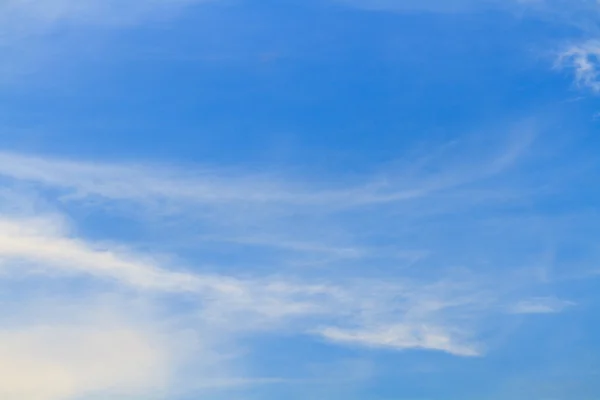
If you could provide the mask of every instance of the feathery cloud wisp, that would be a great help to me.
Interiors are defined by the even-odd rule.
[[[335,255],[345,269],[330,268],[316,278],[305,269],[283,269],[290,256],[268,261],[261,269],[250,270],[242,257],[241,264],[223,269],[206,267],[202,251],[175,261],[126,244],[92,240],[73,229],[65,219],[34,208],[21,213],[0,197],[0,255],[2,271],[0,285],[26,285],[43,280],[65,284],[77,283],[81,291],[118,293],[124,296],[138,296],[169,311],[186,330],[226,340],[250,339],[264,333],[304,335],[335,344],[400,350],[429,350],[470,357],[484,354],[479,339],[483,319],[506,308],[501,286],[444,274],[444,268],[433,265],[433,275],[406,274],[398,268],[398,257],[374,246],[370,237],[350,227],[367,219],[387,221],[374,227],[378,235],[388,236],[398,244],[397,224],[387,231],[390,208],[397,216],[406,204],[412,219],[421,212],[427,221],[431,202],[449,212],[482,199],[460,195],[460,190],[485,184],[513,169],[530,149],[535,134],[527,130],[499,152],[489,152],[476,159],[478,169],[452,151],[449,163],[441,162],[423,175],[417,162],[410,173],[392,176],[383,183],[328,188],[323,182],[298,183],[279,177],[201,169],[164,168],[146,165],[80,162],[0,152],[0,176],[7,190],[34,192],[49,209],[74,210],[83,205],[91,212],[100,210],[102,215],[129,203],[160,214],[155,223],[174,224],[195,235],[222,237],[229,250],[256,242],[269,248],[253,254],[285,250],[310,253],[317,258]],[[6,330],[31,334],[34,339],[20,346],[23,360],[38,358],[41,363],[56,363],[47,353],[27,350],[39,341],[35,326],[25,324],[23,329],[9,325]],[[251,374],[226,373],[214,378],[224,386],[253,381]],[[377,268],[380,262],[394,267],[394,279],[373,274],[367,277],[365,266]],[[290,226],[286,220],[298,214],[320,217],[311,224]],[[337,226],[348,232],[348,241],[330,240],[330,228]],[[72,342],[76,349],[89,342],[85,326]],[[61,321],[51,321],[51,334],[67,329]],[[178,360],[163,367],[168,373],[183,367]],[[128,214],[127,221],[144,224],[147,219]],[[81,367],[65,358],[65,370]],[[103,391],[103,384],[92,384],[89,391]],[[100,374],[91,382],[111,381]],[[174,214],[186,216],[186,221],[168,218]],[[157,315],[152,321],[160,326],[163,317]],[[420,225],[412,223],[411,235]],[[120,384],[125,390],[133,381]],[[75,381],[88,378],[71,375]],[[78,395],[86,390],[74,388]],[[453,201],[438,201],[439,196]],[[170,342],[163,347],[169,353]],[[349,269],[350,260],[357,268]],[[257,382],[271,382],[260,377]],[[109,337],[99,339],[110,343]],[[200,385],[210,387],[210,381]]]
[[[110,0],[7,0],[0,3],[0,21],[2,25],[0,32],[9,33],[38,33],[52,28],[61,23],[70,23],[86,25],[113,25],[132,24],[150,16],[155,16],[166,10],[170,10],[207,0],[151,0],[147,1],[133,0],[116,1]]]
[[[402,325],[394,325],[390,326],[383,326],[370,330],[361,330],[355,331],[336,328],[326,328],[320,333],[327,339],[336,342],[372,347],[387,348],[400,350],[413,348],[440,351],[459,356],[476,356],[481,354],[479,349],[473,344],[464,344],[458,343],[444,330],[437,327],[432,327],[424,325],[420,326]]]
[[[572,46],[559,54],[557,62],[560,67],[571,69],[575,76],[575,83],[580,87],[588,89],[596,93],[600,92],[600,82],[599,78],[600,72],[600,42],[596,40],[591,40],[581,44]]]
[[[418,168],[410,174],[401,173],[396,177],[384,177],[378,181],[331,189],[322,183],[318,184],[304,182],[290,183],[289,178],[270,174],[252,174],[214,169],[185,169],[137,164],[107,164],[31,156],[8,152],[0,152],[0,175],[10,179],[32,183],[63,190],[67,196],[72,198],[99,197],[114,201],[132,201],[138,203],[158,203],[163,206],[176,203],[223,206],[238,203],[264,205],[282,205],[296,208],[317,206],[331,210],[398,202],[424,197],[434,193],[493,177],[513,167],[527,152],[535,140],[537,127],[527,121],[512,128],[505,143],[496,144],[501,151],[486,149],[480,152],[485,156],[478,160],[463,160],[449,167],[444,166],[443,172],[436,174],[421,174]],[[424,165],[433,169],[441,168],[436,163],[444,162],[443,157],[457,157],[473,144],[467,142],[454,145],[451,154],[441,154],[442,160],[426,160],[434,165]],[[417,167],[423,162],[416,161]],[[475,169],[473,163],[478,164]]]
[[[454,336],[450,331],[444,334],[441,326],[437,327],[439,312],[443,310],[444,294],[416,283],[399,283],[392,285],[376,282],[349,285],[296,283],[273,278],[240,279],[229,276],[206,275],[190,272],[176,272],[153,263],[151,259],[106,248],[101,250],[92,244],[60,234],[57,229],[42,229],[52,224],[35,220],[7,221],[0,221],[0,253],[5,274],[4,280],[13,275],[24,277],[32,273],[71,276],[78,276],[107,279],[125,287],[152,292],[166,292],[172,295],[195,296],[200,320],[227,330],[244,330],[281,329],[285,326],[294,326],[305,333],[316,332],[316,326],[343,319],[348,323],[360,326],[366,321],[376,329],[390,321],[401,323],[406,332],[394,339],[394,348],[428,348],[463,355],[472,355],[454,344]],[[375,345],[378,341],[385,346],[389,339],[377,334],[370,336],[355,336],[352,341],[357,344]],[[336,324],[319,333],[331,340],[346,341],[338,333],[342,330]],[[439,331],[435,336],[421,334],[418,324],[429,324]],[[435,296],[442,306],[430,312],[423,305]],[[410,319],[404,316],[411,313]]]
[[[442,13],[447,13],[464,12],[489,8],[511,9],[516,7],[520,8],[530,6],[542,6],[546,4],[548,0],[507,0],[503,1],[499,0],[336,0],[339,2],[361,8],[375,10],[404,11],[420,11]]]
[[[567,308],[576,305],[573,302],[559,299],[558,298],[540,297],[521,301],[509,308],[509,312],[516,314],[550,314],[562,312]]]

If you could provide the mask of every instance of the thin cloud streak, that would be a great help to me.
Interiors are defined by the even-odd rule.
[[[212,169],[195,169],[187,170],[138,164],[107,164],[45,158],[6,152],[0,152],[0,175],[11,179],[30,182],[67,191],[66,198],[102,197],[111,200],[143,202],[179,202],[221,206],[233,203],[268,205],[278,204],[297,207],[325,207],[331,209],[340,209],[397,202],[420,198],[438,192],[492,177],[513,166],[527,151],[535,139],[536,129],[528,123],[514,128],[513,139],[500,154],[491,154],[488,160],[482,160],[476,168],[471,164],[459,165],[438,175],[426,175],[391,177],[360,185],[331,189],[316,187],[300,182],[292,184],[280,177],[269,174],[242,174]]]
[[[552,314],[559,313],[570,307],[577,305],[573,302],[550,297],[540,297],[521,301],[509,308],[509,312],[513,314]]]
[[[421,233],[419,224],[409,223],[421,213],[431,215],[431,203],[448,214],[482,200],[471,194],[481,187],[495,189],[494,180],[517,171],[520,163],[529,153],[538,133],[529,124],[521,124],[498,151],[473,152],[482,142],[459,142],[443,153],[401,171],[360,184],[332,187],[314,180],[297,181],[270,174],[249,174],[231,170],[172,167],[138,164],[75,161],[0,152],[0,175],[8,193],[0,199],[0,235],[1,283],[25,285],[39,281],[75,283],[87,294],[107,291],[145,299],[172,312],[185,328],[232,344],[266,334],[300,335],[336,345],[385,349],[393,351],[422,350],[442,352],[461,357],[484,356],[486,349],[479,336],[489,316],[508,313],[506,304],[515,304],[515,291],[466,274],[448,274],[444,267],[433,265],[432,274],[405,274],[399,267],[399,257],[426,258],[433,252],[443,252],[439,246],[406,253],[397,248],[399,229],[407,229],[411,235]],[[251,246],[253,256],[284,252],[284,257],[268,260],[262,269],[248,270],[247,265],[256,260],[241,253],[239,266],[223,268],[206,265],[204,248],[189,257],[174,260],[128,244],[87,239],[57,209],[67,212],[83,205],[90,212],[130,211],[131,205],[147,214],[142,217],[125,212],[127,220],[146,225],[148,215],[161,229],[170,224],[176,225],[176,242],[190,234],[211,248],[217,242],[232,251],[238,246]],[[240,373],[223,362],[224,373],[199,385],[205,388],[280,382],[280,378],[254,380],[251,374]],[[316,277],[301,268],[283,270],[283,264],[296,262],[299,254],[309,254],[329,267]],[[368,233],[355,230],[367,220],[374,224],[369,229],[393,241],[385,246],[375,245]],[[23,210],[13,204],[21,204],[28,193],[42,202],[41,212],[33,200]],[[393,279],[377,274],[380,262],[396,272]],[[389,213],[408,214],[389,224]],[[153,321],[160,325],[164,316],[157,316]],[[335,270],[331,259],[344,268]],[[177,363],[166,368],[170,371],[179,368]],[[464,189],[476,189],[461,197]],[[346,234],[336,237],[336,229]],[[376,271],[367,278],[365,272]]]
[[[117,283],[137,290],[165,292],[188,297],[191,293],[197,297],[196,303],[203,321],[212,326],[221,326],[226,330],[243,330],[282,329],[286,326],[294,326],[307,333],[314,330],[312,326],[330,321],[345,320],[349,323],[360,324],[362,320],[382,324],[377,316],[385,316],[385,320],[403,320],[406,313],[417,313],[403,322],[409,332],[413,323],[436,324],[437,314],[444,306],[445,299],[439,298],[440,308],[429,312],[423,301],[430,301],[418,293],[425,288],[416,283],[406,283],[405,287],[398,284],[390,286],[381,282],[362,283],[345,287],[332,284],[318,284],[294,283],[274,278],[239,279],[235,277],[177,272],[156,266],[140,257],[109,249],[100,250],[81,240],[57,235],[55,230],[49,234],[28,221],[5,221],[0,221],[0,256],[3,260],[5,274],[27,276],[27,269],[37,275],[42,274],[76,276],[110,279]],[[465,352],[453,347],[452,337],[446,336],[444,348],[428,340],[418,340],[419,332],[396,338],[397,348],[431,348],[458,354]],[[374,343],[374,338],[367,338],[364,343],[370,345]],[[322,333],[330,339],[335,339],[328,331]],[[427,296],[439,296],[434,292],[426,291]],[[231,326],[231,321],[235,321],[235,326]],[[361,343],[356,337],[354,342]]]
[[[158,268],[132,260],[128,260],[126,256],[118,256],[112,251],[92,248],[80,240],[74,239],[43,230],[49,225],[35,220],[31,221],[18,221],[2,219],[0,223],[0,255],[6,260],[22,260],[44,268],[61,269],[66,272],[83,273],[98,277],[107,277],[126,282],[136,287],[152,289],[173,290],[177,291],[188,290],[198,284],[193,276],[180,273],[163,271]]]
[[[382,326],[371,330],[343,330],[336,328],[326,328],[321,333],[325,338],[334,342],[344,343],[371,347],[395,349],[395,350],[418,349],[441,351],[458,356],[472,357],[481,355],[480,351],[475,345],[457,343],[446,331],[437,327],[433,327],[425,325],[401,325]]]
[[[0,5],[0,21],[2,25],[0,31],[5,40],[13,36],[19,36],[44,33],[62,24],[72,24],[86,26],[125,26],[143,22],[149,18],[156,17],[170,10],[175,10],[193,4],[211,0],[126,0],[122,1],[108,0],[5,0]]]
[[[340,3],[359,8],[370,10],[388,11],[397,12],[413,12],[452,13],[461,13],[495,9],[514,11],[515,10],[529,10],[544,9],[550,5],[562,1],[560,0],[334,0]]]

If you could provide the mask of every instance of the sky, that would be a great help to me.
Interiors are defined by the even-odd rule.
[[[597,400],[600,396],[600,157],[600,1],[577,0],[0,0],[0,399],[13,400]]]

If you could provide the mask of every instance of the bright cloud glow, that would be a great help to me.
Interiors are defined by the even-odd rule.
[[[67,326],[29,327],[0,332],[0,372],[4,378],[0,383],[0,395],[6,400],[60,400],[88,394],[104,393],[111,396],[150,394],[157,390],[164,390],[170,372],[166,369],[169,363],[167,350],[158,346],[146,332],[133,330],[127,327],[93,326]]]

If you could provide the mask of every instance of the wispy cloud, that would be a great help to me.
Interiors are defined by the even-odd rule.
[[[599,68],[600,54],[600,41],[595,40],[591,40],[577,45],[573,45],[560,53],[557,60],[558,66],[572,70],[575,76],[575,82],[577,86],[590,90],[596,93],[600,92]]]
[[[405,0],[337,0],[352,6],[375,10],[386,10],[403,11],[418,10],[440,12],[453,12],[462,11],[470,9],[475,5],[482,2],[487,3],[494,2],[494,0],[450,0],[446,1],[440,0],[427,0],[423,1]]]
[[[305,333],[315,331],[317,325],[346,320],[342,325],[357,326],[367,323],[377,329],[383,324],[396,320],[405,330],[404,335],[396,338],[393,346],[397,348],[427,348],[463,354],[463,350],[454,347],[452,334],[437,326],[439,314],[455,300],[438,287],[428,287],[415,282],[397,282],[392,285],[376,281],[358,283],[350,281],[342,286],[337,283],[324,283],[314,284],[290,281],[275,277],[243,279],[222,275],[206,275],[190,272],[175,272],[170,268],[159,266],[148,257],[142,257],[107,248],[101,249],[80,239],[72,239],[53,230],[44,229],[45,223],[22,221],[1,221],[0,226],[0,256],[4,261],[5,280],[8,276],[46,275],[81,276],[112,281],[119,285],[139,290],[195,297],[193,304],[200,309],[201,320],[213,326],[220,326],[226,330],[245,330],[280,329],[293,326]],[[420,324],[428,324],[439,331],[435,337],[445,342],[444,346],[436,343],[433,336],[425,335],[423,339]],[[361,341],[359,337],[354,338],[354,343],[372,345],[379,341],[384,346],[388,340],[383,336],[374,335]],[[340,329],[333,326],[319,333],[330,339],[340,339]],[[433,308],[426,306],[435,300],[437,306]],[[472,307],[471,302],[465,302],[464,307]]]
[[[423,248],[405,245],[413,235],[430,236],[432,215],[453,215],[489,199],[472,193],[493,192],[491,203],[500,198],[495,180],[512,176],[535,143],[536,131],[528,125],[493,151],[472,152],[480,143],[453,143],[442,156],[420,157],[407,168],[346,185],[333,185],[314,179],[297,179],[269,173],[255,174],[228,169],[82,161],[0,152],[0,175],[5,188],[0,199],[0,285],[28,288],[40,281],[72,286],[85,295],[118,294],[125,304],[141,300],[167,312],[152,314],[147,332],[131,321],[128,312],[120,323],[64,321],[64,312],[57,312],[57,318],[48,319],[43,331],[34,323],[41,313],[32,314],[21,323],[0,323],[16,352],[6,356],[23,361],[24,368],[38,368],[40,386],[50,394],[40,400],[61,400],[90,392],[101,393],[111,387],[121,390],[153,391],[160,382],[165,382],[167,393],[175,386],[168,378],[176,371],[191,367],[181,358],[169,359],[174,341],[161,339],[186,330],[219,347],[267,333],[300,335],[336,345],[374,347],[398,351],[427,350],[471,357],[486,354],[480,336],[485,320],[520,300],[513,285],[473,274],[469,265],[454,271],[447,255],[451,246],[431,238]],[[149,215],[161,232],[157,242],[144,246],[108,238],[92,239],[78,228],[85,223],[73,217],[82,208],[101,216],[114,211],[130,223],[146,225]],[[70,330],[74,333],[65,354],[74,354],[96,341],[115,344],[115,352],[132,340],[153,348],[135,359],[148,367],[138,373],[114,368],[116,376],[93,369],[95,364],[108,365],[121,362],[109,352],[93,353],[86,362],[67,356],[63,359],[46,349],[46,343]],[[278,382],[284,377],[258,377],[236,368],[239,358],[222,361],[201,343],[187,350],[197,358],[213,360],[207,370],[222,368],[222,372],[201,382],[198,389],[242,384]],[[50,387],[44,369],[62,370],[73,384]],[[170,258],[168,242],[174,234],[177,242],[193,239],[190,248]],[[217,242],[238,258],[235,262],[209,257]],[[294,265],[302,253],[322,261],[316,274],[313,265]],[[35,400],[38,393],[16,385],[4,389]],[[46,302],[39,292],[29,301]],[[420,268],[403,269],[421,261]],[[27,339],[21,343],[15,342],[17,335]],[[119,314],[119,306],[108,312]],[[174,318],[177,330],[169,326]],[[82,376],[80,370],[92,371]]]
[[[0,225],[0,252],[5,264],[11,260],[32,263],[33,269],[40,268],[49,268],[61,270],[67,272],[84,273],[93,276],[110,278],[127,283],[135,287],[144,288],[182,291],[189,290],[198,283],[190,276],[173,272],[163,271],[147,263],[143,264],[135,260],[130,260],[125,256],[117,256],[114,252],[104,249],[94,249],[84,242],[64,236],[46,221],[32,220],[1,220]]]
[[[539,297],[521,301],[509,308],[509,311],[514,314],[550,314],[562,312],[567,308],[575,305],[575,303],[573,302],[551,297]]]
[[[82,57],[82,46],[87,46],[107,33],[144,26],[149,22],[177,17],[181,11],[198,4],[212,0],[122,0],[2,0],[0,4],[0,86],[19,84],[30,81],[31,76],[42,76],[55,73],[55,68],[66,59]],[[25,75],[29,78],[21,80]]]
[[[502,9],[514,9],[515,7],[544,6],[549,2],[546,0],[508,0],[504,1],[498,0],[398,0],[336,0],[349,5],[366,9],[377,10],[402,11],[418,11],[442,13],[450,13],[474,11],[491,8]]]
[[[418,349],[437,350],[460,356],[473,356],[480,355],[479,350],[472,344],[463,345],[457,342],[444,330],[438,327],[402,325],[393,325],[391,326],[383,326],[373,330],[342,330],[338,328],[326,328],[320,333],[326,338],[335,342],[346,343],[350,344],[402,350],[407,349]]]
[[[553,297],[530,298],[529,287],[540,283],[519,270],[526,263],[518,253],[530,224],[520,214],[513,226],[506,209],[527,213],[516,203],[540,195],[521,165],[528,160],[538,139],[538,125],[527,122],[499,131],[484,130],[473,137],[444,144],[438,150],[407,158],[402,166],[362,177],[346,176],[334,183],[312,175],[293,176],[283,171],[249,172],[234,168],[83,160],[1,151],[0,158],[0,297],[3,307],[0,328],[0,398],[11,400],[68,400],[86,398],[169,398],[178,391],[223,389],[286,382],[285,376],[264,377],[245,367],[244,354],[237,354],[235,345],[268,335],[300,336],[332,345],[403,351],[441,352],[460,357],[486,356],[485,323],[495,317],[514,318],[505,314],[550,314],[564,311],[574,304]],[[0,3],[0,46],[18,48],[24,42],[66,29],[129,27],[175,12],[203,0],[104,1],[100,0],[10,0]],[[461,12],[491,6],[534,5],[525,1],[465,0],[375,1],[341,0],[353,6],[374,9]],[[599,92],[596,42],[566,50],[559,62],[575,71],[578,84]],[[134,244],[126,235],[113,237],[94,224],[108,215],[144,231]],[[502,228],[491,219],[502,219],[510,228]]]
[[[478,147],[482,153],[479,159],[472,159],[474,144],[467,141],[454,143],[435,157],[428,155],[414,161],[415,165],[392,176],[379,176],[374,180],[349,186],[332,188],[327,182],[292,181],[287,177],[270,173],[242,173],[234,170],[191,167],[187,169],[137,164],[106,164],[72,160],[63,160],[5,152],[0,153],[0,176],[62,189],[72,198],[101,197],[112,200],[122,200],[151,203],[156,202],[164,206],[166,202],[223,205],[238,203],[265,205],[312,206],[341,209],[366,205],[392,203],[414,199],[495,176],[512,167],[524,156],[535,140],[537,128],[530,120],[509,129],[504,142],[496,143],[493,150]],[[440,171],[427,174],[419,170],[428,168]],[[457,162],[462,157],[470,157]]]
[[[53,28],[62,23],[93,26],[130,24],[143,21],[147,17],[158,16],[163,12],[183,7],[194,3],[198,3],[207,0],[175,0],[171,1],[161,0],[142,1],[138,0],[117,1],[111,0],[104,1],[98,0],[8,0],[0,3],[0,19],[4,35],[11,34],[23,34],[40,33]]]
[[[213,354],[220,342],[259,334],[282,332],[320,337],[330,341],[363,346],[387,347],[398,350],[427,349],[463,356],[475,355],[476,350],[461,342],[470,340],[472,332],[458,335],[454,313],[447,314],[448,307],[456,307],[455,299],[440,287],[430,287],[426,284],[399,280],[392,285],[382,281],[312,282],[280,276],[263,276],[244,278],[228,275],[208,275],[192,271],[178,272],[163,260],[158,261],[148,254],[140,255],[121,246],[99,245],[71,235],[63,222],[57,224],[55,218],[4,219],[0,224],[0,256],[3,273],[0,280],[2,287],[15,286],[26,289],[35,282],[66,282],[60,287],[77,287],[77,295],[59,294],[74,305],[56,307],[46,296],[57,296],[50,287],[42,291],[37,290],[24,302],[11,300],[0,322],[0,370],[6,378],[0,384],[0,394],[8,399],[41,400],[62,400],[87,396],[139,396],[168,395],[178,391],[226,389],[242,385],[279,383],[282,378],[254,378],[251,374],[236,372],[237,357],[221,359]],[[140,322],[139,306],[127,311],[139,298],[166,312],[154,313]],[[118,301],[109,307],[81,301],[105,293],[120,293]],[[177,372],[194,370],[194,382],[175,377]],[[393,341],[384,332],[392,321],[395,325]],[[208,349],[203,342],[208,338],[218,338]],[[190,334],[199,338],[184,343]],[[349,342],[347,334],[359,330]],[[183,309],[176,305],[187,304]]]

